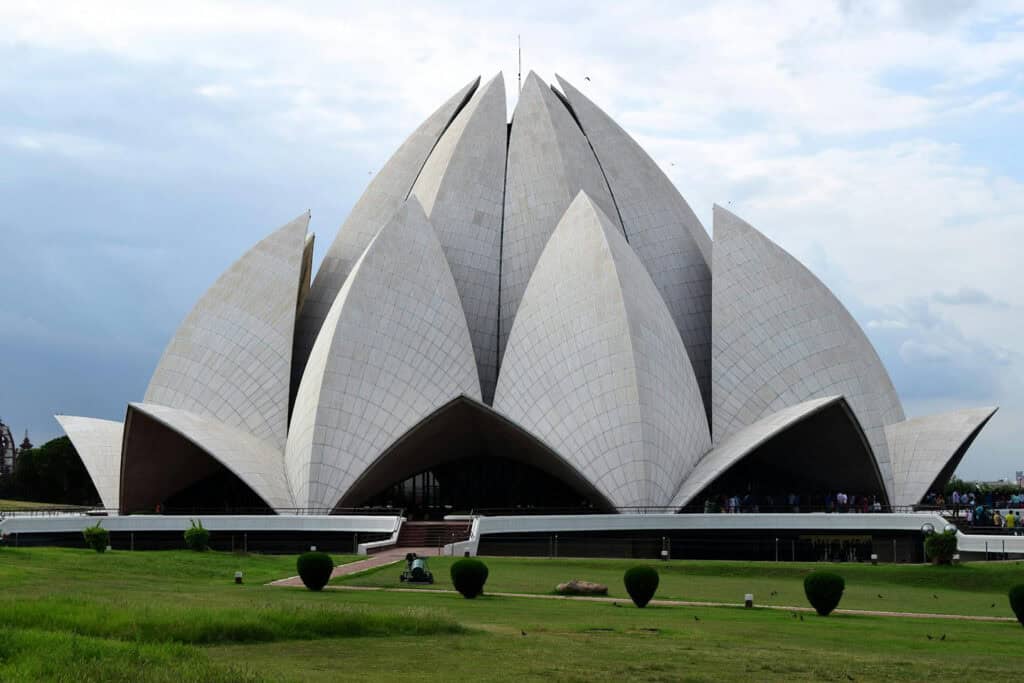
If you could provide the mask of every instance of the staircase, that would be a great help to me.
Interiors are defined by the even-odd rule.
[[[434,548],[455,542],[468,540],[471,532],[471,521],[458,521],[456,522],[406,522],[402,525],[395,548]]]

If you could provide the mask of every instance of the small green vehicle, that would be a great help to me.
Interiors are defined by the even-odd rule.
[[[418,557],[415,553],[408,553],[406,556],[407,569],[401,573],[400,582],[433,584],[434,580],[433,576],[427,565],[426,559]]]

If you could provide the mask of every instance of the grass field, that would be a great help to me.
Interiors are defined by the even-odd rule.
[[[828,567],[847,578],[847,586],[841,606],[854,609],[1013,617],[1005,595],[1011,585],[1024,582],[1024,562],[964,564],[959,566],[842,564]],[[823,568],[821,564],[797,563],[699,561],[649,562],[660,571],[660,581],[657,597],[691,601],[742,603],[745,593],[753,593],[758,605],[806,605],[802,581],[808,572]],[[486,589],[496,592],[551,594],[557,584],[575,578],[603,583],[609,587],[609,596],[628,598],[622,583],[623,572],[638,562],[631,560],[488,558],[489,576]],[[400,569],[386,567],[333,581],[341,585],[397,587]],[[449,573],[452,557],[427,558],[436,583],[425,588],[452,588]]]
[[[1019,624],[843,615],[798,617],[786,611],[652,606],[640,611],[624,600],[621,604],[485,596],[471,601],[452,594],[332,590],[318,593],[263,584],[294,573],[295,558],[183,552],[95,553],[79,549],[0,549],[0,614],[5,627],[0,643],[0,680],[114,681],[523,680],[895,680],[1009,678],[1018,673],[1024,647],[1024,631]],[[886,609],[907,609],[921,601],[918,591],[936,591],[944,610],[984,615],[975,604],[996,601],[999,615],[1009,614],[1002,584],[1024,576],[1024,565],[1008,564],[955,568],[841,566],[851,603],[866,585],[886,596]],[[746,563],[680,563],[658,566],[664,576],[659,597],[737,599],[739,585],[782,586],[786,602],[805,604],[791,589],[807,566]],[[555,581],[574,577],[604,580],[620,595],[621,561],[524,560],[485,558],[491,569],[488,591],[549,592]],[[398,586],[396,566],[348,580]],[[447,567],[440,557],[430,562],[439,579],[446,578]],[[240,569],[246,577],[242,587],[232,584],[233,572]]]
[[[15,511],[36,510],[59,509],[85,509],[81,506],[55,503],[45,503],[30,501],[26,501],[7,499],[0,499],[0,511]]]

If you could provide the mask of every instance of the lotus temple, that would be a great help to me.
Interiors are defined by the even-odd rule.
[[[782,503],[797,494],[808,504],[840,490],[871,501],[873,510],[909,509],[946,482],[996,408],[986,406],[908,420],[886,369],[855,319],[813,273],[742,218],[717,205],[713,213],[713,238],[663,171],[621,127],[568,81],[549,86],[533,73],[526,78],[510,124],[502,75],[465,85],[415,130],[375,176],[346,219],[315,274],[308,212],[263,237],[216,280],[183,321],[163,353],[142,401],[128,403],[123,422],[58,415],[82,459],[106,508],[126,513],[201,509],[233,513],[341,515],[362,508],[452,512],[573,510],[601,516],[704,511],[705,501],[736,494]]]

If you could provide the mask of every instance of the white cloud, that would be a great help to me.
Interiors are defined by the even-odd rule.
[[[196,88],[196,93],[204,97],[212,99],[231,99],[237,97],[237,92],[234,86],[226,84],[208,84]]]
[[[927,343],[923,343],[913,340],[907,340],[900,346],[900,354],[902,359],[909,364],[917,364],[921,362],[931,363],[949,361],[953,356],[953,351],[936,344]]]

